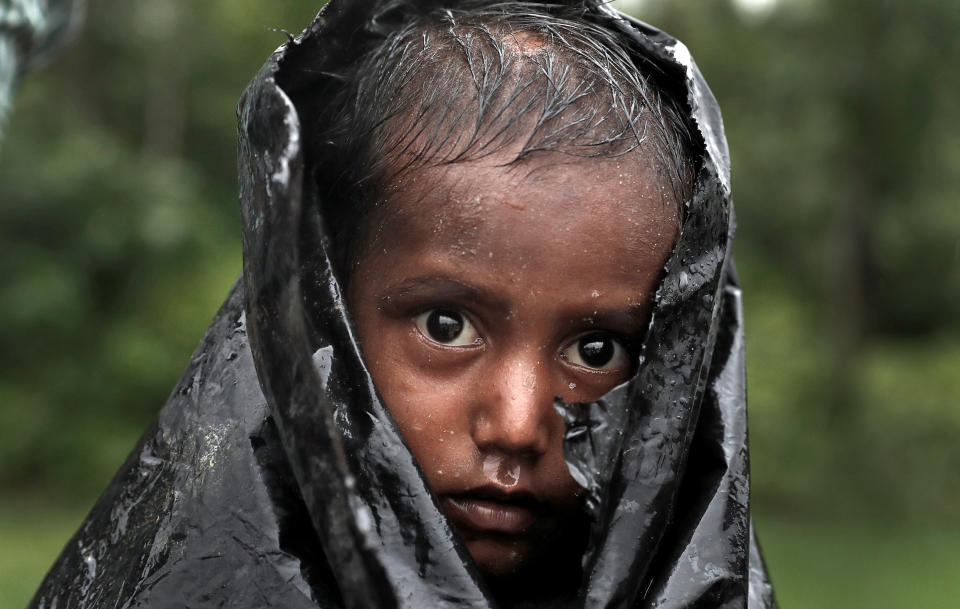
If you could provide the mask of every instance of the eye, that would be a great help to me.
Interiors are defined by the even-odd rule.
[[[480,342],[479,334],[471,322],[460,312],[449,309],[431,309],[415,317],[416,326],[422,335],[430,340],[444,345],[457,346],[467,346],[476,344]]]
[[[613,371],[629,368],[629,354],[621,341],[606,333],[595,332],[588,334],[582,335],[561,352],[561,357],[575,365],[596,370]]]

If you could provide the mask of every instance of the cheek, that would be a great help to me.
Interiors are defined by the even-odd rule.
[[[473,470],[477,452],[470,433],[470,420],[457,395],[433,390],[415,379],[401,384],[387,382],[380,391],[385,402],[396,422],[412,454],[424,472],[431,487],[435,492],[442,493],[446,486],[445,481],[454,480]],[[381,388],[381,382],[374,375],[374,382]]]
[[[387,319],[369,326],[358,319],[358,331],[371,376],[387,407],[390,411],[413,455],[424,471],[432,487],[437,492],[441,477],[457,477],[469,470],[475,459],[476,450],[472,442],[470,431],[469,398],[471,391],[468,379],[452,378],[437,374],[409,324],[399,324]]]

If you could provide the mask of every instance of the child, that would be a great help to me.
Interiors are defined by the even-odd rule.
[[[611,33],[590,21],[575,20],[576,9],[555,7],[543,11],[521,3],[419,14],[347,66],[340,91],[299,90],[296,101],[306,122],[307,157],[331,221],[348,304],[371,376],[446,515],[489,583],[523,579],[513,591],[532,592],[546,578],[555,592],[558,568],[570,584],[579,581],[581,489],[569,474],[562,452],[563,422],[553,408],[554,395],[572,403],[596,400],[632,375],[662,269],[677,236],[682,206],[692,189],[692,140],[678,100],[661,97]]]
[[[309,31],[270,60],[241,102],[241,196],[244,202],[244,319],[235,289],[160,419],[38,593],[36,607],[61,598],[91,607],[106,602],[202,606],[511,607],[774,606],[750,533],[738,293],[728,262],[730,218],[726,153],[715,103],[680,44],[595,4],[353,2],[328,5]],[[268,407],[250,382],[253,361]]]

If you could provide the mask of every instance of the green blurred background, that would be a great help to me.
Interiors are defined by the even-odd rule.
[[[960,608],[960,290],[960,78],[960,4],[955,0],[644,0],[617,4],[685,40],[723,107],[731,148],[739,229],[735,251],[746,300],[754,513],[779,599],[784,608],[863,607]],[[24,607],[41,578],[169,393],[241,266],[235,172],[235,104],[246,83],[274,48],[309,22],[319,5],[305,0],[92,0],[81,37],[56,60],[23,81],[0,152],[0,342],[0,609]]]

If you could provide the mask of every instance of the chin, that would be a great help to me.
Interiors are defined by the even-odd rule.
[[[465,543],[466,547],[482,575],[498,606],[508,609],[515,609],[521,606],[569,607],[577,595],[581,576],[579,554],[563,552],[560,548],[541,548],[530,540],[474,539]]]
[[[475,539],[466,543],[467,549],[479,569],[484,575],[495,578],[513,575],[525,570],[529,563],[530,548],[527,542],[520,540],[482,539]]]

